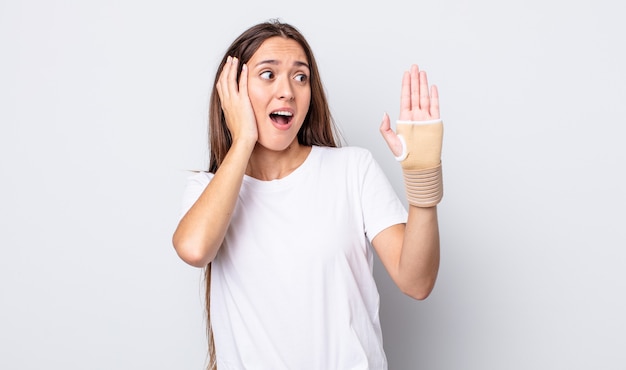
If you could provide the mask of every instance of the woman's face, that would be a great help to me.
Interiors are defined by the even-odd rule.
[[[265,40],[248,62],[248,93],[255,114],[258,131],[258,143],[268,149],[278,151],[284,150],[297,140],[297,135],[309,110],[311,96],[309,64],[303,48],[294,40],[281,37],[273,37]]]

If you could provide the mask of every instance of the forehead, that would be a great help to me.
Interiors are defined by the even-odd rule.
[[[292,39],[281,37],[271,37],[263,42],[256,52],[253,55],[249,64],[253,65],[253,64],[267,60],[289,62],[290,65],[293,62],[303,62],[309,64],[303,48],[299,43]]]

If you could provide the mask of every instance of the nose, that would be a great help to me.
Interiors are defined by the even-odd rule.
[[[277,85],[276,95],[279,100],[285,100],[289,101],[295,98],[291,82],[289,78],[285,77],[278,80]]]

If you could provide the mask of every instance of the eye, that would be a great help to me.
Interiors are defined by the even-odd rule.
[[[302,73],[295,76],[295,80],[299,82],[306,82],[308,80],[308,76],[307,75]]]
[[[265,71],[261,73],[260,76],[263,79],[269,80],[271,79],[275,76],[274,75],[271,71]]]

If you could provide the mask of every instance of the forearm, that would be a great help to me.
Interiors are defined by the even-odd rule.
[[[234,142],[212,179],[198,199],[181,220],[173,236],[173,245],[178,254],[186,263],[198,267],[204,267],[214,259],[221,245],[229,225],[230,221],[238,196],[254,143]]]
[[[433,289],[438,273],[440,257],[440,249],[437,207],[421,208],[410,205],[408,218],[404,234],[402,249],[398,263],[398,270],[399,284],[404,293],[416,299],[425,299]]]

